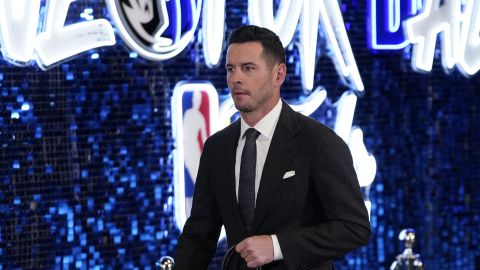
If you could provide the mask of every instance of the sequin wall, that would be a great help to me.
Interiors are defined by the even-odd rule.
[[[170,100],[173,88],[178,81],[189,79],[211,81],[221,95],[227,93],[223,61],[218,68],[208,69],[203,58],[201,39],[197,36],[182,54],[166,62],[154,62],[143,59],[126,47],[117,33],[117,45],[93,50],[46,71],[40,70],[34,63],[26,67],[14,66],[2,59],[0,65],[0,269],[155,269],[155,260],[165,255],[173,255],[179,231],[174,225],[172,140]],[[368,191],[372,204],[371,220],[373,232],[370,244],[336,261],[337,269],[387,269],[403,249],[397,235],[403,228],[410,227],[416,229],[418,240],[414,250],[420,254],[426,269],[480,269],[480,168],[480,74],[469,78],[462,77],[458,71],[446,75],[437,58],[431,74],[414,73],[410,65],[410,49],[386,52],[374,52],[366,47],[366,1],[342,1],[342,9],[352,47],[365,87],[365,95],[358,100],[353,124],[363,128],[366,148],[376,157],[378,169],[375,180]],[[330,99],[334,101],[347,89],[341,82],[330,59],[320,54],[314,85],[325,85]],[[104,1],[78,0],[71,4],[66,22],[84,21],[86,12],[95,18],[110,18]],[[287,100],[302,95],[299,72],[298,51],[294,45],[287,48],[289,75],[282,94]],[[247,0],[227,0],[227,28],[232,29],[247,21]],[[219,253],[210,268],[217,269],[226,243],[220,243]],[[329,108],[322,107],[315,115],[328,124],[330,118],[321,114]],[[320,42],[318,51],[325,49],[325,44]]]

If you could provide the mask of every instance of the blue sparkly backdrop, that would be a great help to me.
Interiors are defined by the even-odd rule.
[[[45,72],[35,66],[17,67],[0,60],[0,269],[118,269],[153,269],[155,261],[161,256],[173,254],[179,232],[173,220],[172,152],[173,146],[170,117],[170,100],[173,88],[178,81],[188,79],[210,80],[222,95],[228,92],[224,81],[225,73],[222,67],[210,69],[204,64],[200,41],[196,38],[180,56],[166,62],[153,62],[138,57],[127,48],[117,35],[117,45],[88,52]],[[446,76],[437,58],[431,74],[414,73],[410,67],[409,51],[375,52],[367,48],[366,33],[366,1],[342,1],[343,13],[352,47],[367,91],[358,101],[354,123],[363,129],[367,148],[376,158],[378,167],[377,176],[369,192],[372,203],[371,219],[373,232],[370,244],[337,260],[337,269],[386,269],[403,248],[397,239],[399,231],[406,227],[416,228],[419,239],[415,248],[422,256],[426,269],[480,269],[479,231],[480,213],[480,74],[468,79],[461,76],[458,71]],[[324,85],[333,101],[347,89],[341,83],[329,58],[322,56],[317,63],[316,85]],[[289,79],[284,88],[283,97],[288,99],[301,94],[298,70],[298,52],[290,46],[288,52]],[[80,0],[71,4],[67,22],[79,21],[81,12],[91,7],[95,18],[109,18],[104,1]],[[234,28],[247,20],[247,0],[227,1],[227,29]],[[226,244],[220,243],[218,255],[210,269],[216,269]]]

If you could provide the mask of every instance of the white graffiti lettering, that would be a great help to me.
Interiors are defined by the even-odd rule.
[[[5,59],[17,65],[27,65],[32,59],[36,58],[38,64],[43,70],[61,61],[91,49],[103,46],[110,46],[115,44],[115,38],[111,24],[106,19],[99,19],[76,23],[64,26],[68,9],[70,5],[74,0],[49,0],[47,3],[47,10],[44,24],[44,28],[40,33],[36,33],[39,23],[39,15],[40,1],[14,0],[5,0],[0,2],[0,25],[2,45],[2,52]]]
[[[444,1],[438,0],[427,0],[421,13],[409,19],[404,22],[404,29],[409,43],[413,44],[411,64],[414,70],[422,72],[430,72],[433,64],[437,37],[441,36],[441,52],[442,66],[448,74],[455,66],[459,68],[463,75],[467,77],[477,73],[480,69],[480,40],[479,36],[480,26],[480,0],[474,0],[463,1],[459,0]]]

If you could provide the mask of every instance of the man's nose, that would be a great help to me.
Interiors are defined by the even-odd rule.
[[[241,84],[243,81],[242,73],[237,70],[232,70],[229,75],[231,83],[237,84]]]

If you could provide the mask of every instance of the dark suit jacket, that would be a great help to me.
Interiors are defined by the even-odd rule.
[[[252,227],[252,235],[277,235],[284,259],[264,266],[262,270],[273,269],[286,269],[290,270],[303,269],[332,269],[332,260],[367,243],[370,236],[370,224],[348,146],[331,129],[314,120],[294,111],[284,102],[263,169]],[[212,136],[205,142],[196,183],[191,214],[185,225],[178,244],[175,259],[177,270],[185,270],[206,269],[215,253],[221,226],[225,225],[229,247],[235,245],[249,236],[245,230],[237,204],[234,173],[236,150],[240,132],[240,121],[235,122]],[[245,269],[245,264],[238,254],[232,260],[232,269]],[[295,170],[295,176],[286,179],[282,179],[285,172]]]

